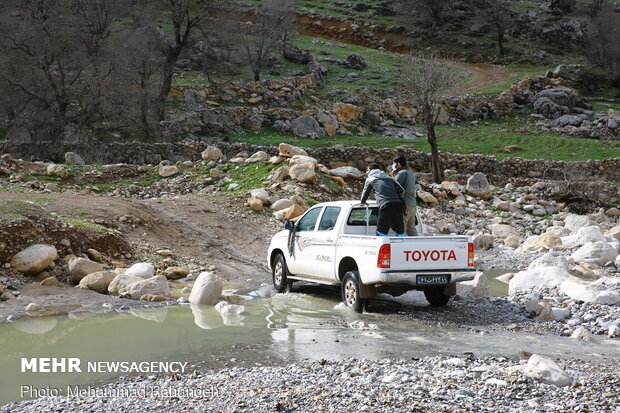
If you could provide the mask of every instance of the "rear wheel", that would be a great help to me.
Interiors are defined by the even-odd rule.
[[[424,290],[424,294],[431,307],[438,307],[445,306],[449,301],[451,297],[444,295],[444,287],[434,287],[432,288],[428,288]]]
[[[282,254],[278,254],[274,259],[272,265],[272,278],[274,287],[278,293],[291,292],[292,282],[288,279],[288,275],[289,275],[284,256]]]
[[[367,300],[360,297],[360,288],[359,273],[356,271],[348,271],[345,275],[342,282],[342,300],[346,306],[351,308],[355,311],[361,313],[363,312],[366,306]]]

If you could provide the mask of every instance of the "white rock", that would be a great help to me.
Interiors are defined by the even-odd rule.
[[[497,239],[503,240],[510,236],[516,237],[520,239],[521,237],[519,233],[516,229],[509,225],[503,224],[497,224],[493,226],[492,235]]]
[[[178,173],[178,169],[176,166],[172,165],[164,165],[159,168],[159,175],[163,177],[168,177],[174,175]]]
[[[37,303],[32,302],[27,305],[25,309],[28,312],[35,312],[41,310],[41,305]]]
[[[251,197],[254,198],[259,199],[262,203],[264,205],[269,205],[270,201],[269,200],[269,193],[264,189],[255,189],[251,190]]]
[[[466,189],[467,193],[473,196],[486,200],[490,198],[492,194],[490,185],[486,177],[483,173],[477,172],[468,178]]]
[[[464,297],[487,297],[490,295],[489,290],[488,280],[487,276],[480,272],[475,275],[474,280],[457,283],[457,295]]]
[[[128,275],[124,273],[120,273],[112,280],[108,287],[108,294],[115,296],[119,296],[120,290],[130,285],[144,280],[142,278],[132,275]]]
[[[296,164],[289,169],[289,173],[292,179],[298,182],[303,183],[313,183],[317,179],[317,175],[315,171],[314,164],[308,162]]]
[[[504,380],[493,378],[487,378],[485,382],[486,385],[500,387],[504,387],[508,386],[508,383]]]
[[[553,307],[552,310],[553,319],[556,321],[561,321],[566,319],[570,317],[571,314],[570,310],[565,308]]]
[[[101,271],[86,275],[85,277],[80,280],[79,285],[80,288],[89,289],[97,292],[101,294],[105,294],[108,292],[108,288],[110,284],[117,276],[116,272],[110,271]]]
[[[612,228],[605,233],[606,235],[611,237],[617,240],[618,241],[620,241],[620,225],[619,225]]]
[[[65,159],[65,163],[70,164],[85,165],[85,163],[81,156],[73,152],[67,152],[64,157]]]
[[[551,226],[546,229],[546,233],[548,233],[563,237],[571,235],[572,231],[571,229],[560,226]]]
[[[284,143],[279,144],[279,156],[283,157],[288,158],[292,157],[296,155],[308,155],[306,151],[304,149]]]
[[[266,162],[268,161],[269,157],[269,156],[266,152],[262,151],[258,151],[245,160],[245,163]]]
[[[540,267],[518,272],[509,282],[509,294],[513,294],[519,291],[531,289],[540,289],[544,287],[551,287],[559,285],[568,280],[572,280],[573,278],[565,268],[552,266],[553,267]]]
[[[574,261],[581,264],[592,264],[600,266],[604,265],[606,262],[614,260],[618,254],[617,248],[606,242],[590,242],[585,244],[571,255]]]
[[[340,177],[345,178],[364,178],[364,173],[358,169],[354,167],[348,166],[343,166],[341,167],[335,168],[328,171],[331,175]]]
[[[559,267],[567,271],[568,271],[568,262],[565,256],[561,255],[557,253],[546,253],[540,257],[530,263],[528,270],[537,268],[552,267]]]
[[[584,227],[592,225],[593,223],[590,218],[590,217],[582,215],[570,214],[564,218],[565,227],[574,230]]]
[[[148,278],[153,277],[155,273],[155,269],[153,264],[144,262],[142,263],[137,263],[133,265],[125,271],[125,274],[137,277],[144,279]]]
[[[554,385],[558,387],[569,386],[572,382],[572,378],[565,372],[552,360],[546,357],[535,354],[533,354],[529,359],[526,365],[525,372],[526,376],[544,383]]]
[[[241,314],[245,311],[245,307],[243,305],[239,305],[231,304],[225,301],[221,301],[215,305],[215,309],[223,316],[237,316]]]
[[[56,248],[52,245],[40,244],[34,244],[15,254],[11,260],[11,267],[24,274],[35,274],[41,272],[51,264],[58,256]]]
[[[590,303],[609,305],[614,305],[620,302],[620,293],[606,288],[604,285],[589,283],[579,280],[570,280],[562,282],[559,289],[566,295],[573,299]]]
[[[620,337],[620,328],[619,326],[614,324],[609,327],[608,333],[608,337],[611,338],[616,338]]]
[[[217,275],[211,272],[202,272],[195,281],[189,299],[190,303],[195,304],[216,305],[220,299],[223,288],[223,284]]]
[[[590,342],[595,341],[591,333],[586,329],[582,327],[577,327],[579,328],[575,329],[571,335],[571,338],[578,339],[576,340],[586,341]]]
[[[138,301],[142,296],[147,294],[158,295],[166,297],[170,296],[170,291],[167,279],[165,276],[161,275],[145,279],[135,283],[133,283],[119,290],[119,296],[130,298]]]
[[[68,265],[68,269],[71,276],[72,280],[75,284],[79,284],[82,278],[89,274],[101,271],[103,270],[103,265],[100,264],[85,258],[77,257],[70,260]]]
[[[208,146],[201,154],[202,159],[205,160],[210,160],[217,161],[222,160],[224,156],[222,152],[218,147],[212,146]]]
[[[280,199],[272,204],[271,206],[271,210],[274,211],[280,211],[288,208],[296,204],[292,201],[288,199]]]

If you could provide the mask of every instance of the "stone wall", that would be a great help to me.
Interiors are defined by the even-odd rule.
[[[35,145],[26,143],[0,141],[0,154],[9,153],[14,157],[29,160],[35,159],[60,163],[64,162],[64,154],[71,151],[79,154],[88,163],[113,164],[119,163],[138,164],[156,164],[165,159],[174,162],[199,160],[202,152],[210,143],[199,141],[187,143],[168,143],[150,144],[134,142],[130,143],[121,143],[117,142],[93,145],[44,142]],[[441,153],[443,169],[452,169],[464,174],[482,172],[490,176],[500,176],[508,178],[520,178],[600,180],[616,184],[620,181],[620,158],[575,162],[568,162],[509,158],[499,161],[493,157],[478,155],[464,155],[449,153]],[[344,147],[337,145],[326,148],[308,149],[309,154],[328,167],[350,165],[363,169],[366,163],[375,161],[387,165],[398,154],[405,154],[416,171],[423,172],[430,171],[430,154],[401,147],[397,148],[373,149],[358,147]],[[276,155],[278,151],[277,147],[260,146],[242,143],[222,143],[217,144],[226,156],[231,157],[243,151],[249,156],[260,149],[272,155]]]

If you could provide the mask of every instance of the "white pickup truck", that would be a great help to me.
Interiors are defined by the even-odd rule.
[[[372,202],[367,206],[359,205],[359,201],[337,201],[317,204],[311,208],[295,223],[289,221],[285,223],[285,230],[276,233],[271,239],[267,258],[272,274],[274,286],[279,293],[289,291],[293,282],[300,280],[333,285],[341,284],[343,302],[357,312],[364,311],[367,301],[378,293],[386,293],[397,296],[409,290],[422,290],[431,306],[444,306],[456,292],[456,282],[470,280],[475,276],[473,243],[470,236],[424,234],[422,221],[418,215],[418,237],[398,237],[390,234],[386,237],[375,236],[378,207]]]

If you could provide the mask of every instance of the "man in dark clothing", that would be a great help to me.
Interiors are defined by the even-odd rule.
[[[399,192],[404,192],[403,189],[396,181],[381,170],[379,164],[373,163],[368,165],[366,169],[368,177],[365,182],[364,188],[362,193],[361,204],[365,205],[371,191],[373,191],[378,205],[377,231],[376,232],[378,236],[386,236],[391,227],[395,231],[397,236],[406,236],[402,219],[402,204],[399,196]]]
[[[417,235],[416,222],[416,175],[408,168],[406,159],[402,154],[393,159],[393,170],[391,174],[404,190],[403,196],[406,206],[405,210],[403,213],[403,222],[407,236],[413,236]]]

